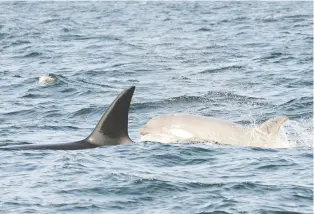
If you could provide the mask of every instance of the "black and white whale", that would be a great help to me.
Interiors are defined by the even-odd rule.
[[[34,149],[41,150],[45,149],[58,150],[72,150],[87,149],[99,147],[107,145],[111,145],[128,144],[133,143],[128,134],[128,115],[130,104],[135,88],[135,86],[132,86],[120,93],[116,99],[112,103],[104,114],[91,134],[85,139],[79,141],[66,143],[52,144],[32,144],[12,146],[8,146],[0,147],[0,149],[11,150],[21,150]]]

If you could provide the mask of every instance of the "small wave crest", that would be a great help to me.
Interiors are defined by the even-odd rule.
[[[269,22],[275,22],[279,21],[281,17],[279,15],[273,14],[268,15],[261,18],[262,22],[268,23]]]

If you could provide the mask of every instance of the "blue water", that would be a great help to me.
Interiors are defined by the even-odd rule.
[[[0,168],[0,213],[266,213],[313,213],[313,207],[313,125],[313,7],[312,2],[242,2],[118,2],[65,2],[53,3],[1,2],[0,9],[0,146],[28,143],[55,143],[75,141],[84,138],[91,132],[101,116],[118,93],[129,86],[135,85],[136,89],[130,111],[129,129],[131,137],[137,144],[117,146],[78,151],[1,151]],[[280,131],[292,147],[283,149],[267,149],[206,144],[167,145],[156,143],[139,142],[139,130],[152,117],[160,114],[182,112],[218,117],[249,126],[260,123],[273,116],[287,115],[290,119]],[[50,75],[58,80],[53,83],[40,83],[38,78]]]

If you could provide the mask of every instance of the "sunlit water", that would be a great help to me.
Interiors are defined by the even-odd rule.
[[[221,2],[188,2],[92,3],[63,2],[59,3],[16,3],[0,3],[0,146],[27,143],[55,143],[75,141],[86,137],[92,130],[105,110],[118,93],[130,85],[137,86],[131,105],[129,127],[131,138],[138,143],[133,145],[109,147],[80,151],[1,151],[0,168],[0,213],[268,213],[313,213],[313,157],[312,146],[313,100],[312,96],[313,84],[313,19],[311,2],[245,2],[241,3]],[[290,118],[281,131],[281,137],[293,147],[284,149],[241,147],[211,144],[197,144],[169,145],[139,142],[139,130],[152,117],[161,114],[180,112],[212,116],[249,126],[261,123],[272,116],[285,115]]]

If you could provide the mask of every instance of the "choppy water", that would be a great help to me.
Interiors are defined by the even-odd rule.
[[[11,145],[23,143],[55,143],[79,140],[88,135],[110,103],[121,90],[131,85],[137,87],[132,103],[129,125],[130,134],[133,140],[139,141],[139,129],[153,116],[165,113],[184,112],[218,117],[250,126],[277,115],[286,115],[290,118],[282,132],[294,147],[287,149],[265,149],[198,144],[176,145],[164,145],[157,143],[141,143],[80,151],[27,151],[1,152],[0,167],[0,213],[313,213],[313,159],[312,144],[313,100],[312,96],[313,84],[313,19],[311,2],[253,2],[235,3],[225,2],[121,3],[98,2],[90,3],[35,3],[15,2],[0,4],[0,145]],[[50,74],[57,82],[39,83],[39,78]]]

